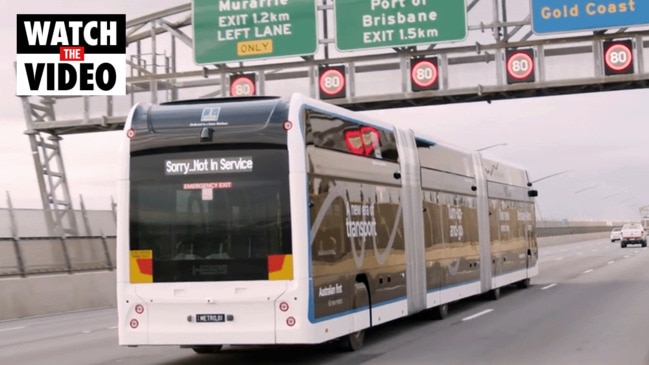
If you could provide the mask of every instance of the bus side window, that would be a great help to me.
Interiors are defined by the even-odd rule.
[[[398,154],[394,134],[391,132],[381,130],[380,135],[380,139],[381,159],[393,162],[398,162]]]
[[[334,115],[329,115],[316,111],[310,110],[306,110],[306,124],[305,128],[306,132],[306,144],[350,154],[359,155],[377,159],[387,160],[393,162],[398,162],[398,155],[396,147],[396,139],[393,131],[388,131],[350,119],[344,119]]]

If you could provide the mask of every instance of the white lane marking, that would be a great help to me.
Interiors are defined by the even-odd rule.
[[[594,269],[589,269],[585,271],[584,270],[583,274],[586,274],[594,271]]]
[[[563,257],[559,257],[555,259],[557,260],[557,261],[565,259]]]
[[[554,283],[541,288],[541,290],[545,290],[553,287],[557,285],[558,284]]]
[[[639,250],[635,250],[637,251],[634,251],[634,255],[635,254],[639,253]]]
[[[629,258],[629,255],[625,255],[625,256],[622,257],[624,258]]]
[[[607,263],[609,265],[614,263],[616,261],[612,260]]]
[[[111,329],[116,329],[119,327],[117,326],[111,326],[113,327],[109,327],[106,329],[113,330]]]
[[[595,252],[599,250],[600,249],[593,249],[593,252]]]
[[[90,333],[92,332],[89,330],[85,330],[80,333],[87,333],[85,334]]]
[[[6,332],[10,331],[23,329],[27,327],[23,326],[20,326],[22,327],[15,327],[0,329],[0,332]]]
[[[577,255],[583,255],[583,252],[578,252]]]
[[[474,319],[480,316],[484,315],[493,311],[495,309],[487,309],[485,310],[470,316],[463,318],[462,321],[466,321]]]

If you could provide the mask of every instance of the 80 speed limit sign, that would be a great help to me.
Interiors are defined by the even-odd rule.
[[[413,92],[439,89],[439,82],[438,61],[436,57],[431,57],[429,58],[413,58],[410,60],[411,68],[410,75],[411,89]]]
[[[507,50],[506,55],[506,62],[505,64],[507,76],[507,83],[510,84],[528,82],[535,82],[535,68],[534,53],[533,49],[516,49],[514,50]]]
[[[622,40],[620,41],[607,41],[603,43],[603,58],[605,75],[610,75],[629,74],[634,73],[634,70],[633,44],[631,40]]]
[[[230,75],[230,95],[235,97],[240,96],[252,96],[256,95],[256,74],[236,74],[234,75]]]
[[[323,99],[333,99],[346,97],[346,87],[345,66],[319,66],[319,72],[318,83],[320,98]]]

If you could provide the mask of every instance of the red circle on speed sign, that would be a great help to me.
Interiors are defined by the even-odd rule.
[[[414,83],[421,88],[425,88],[430,86],[434,84],[438,77],[438,71],[436,66],[431,61],[423,60],[415,64],[415,65],[411,70],[411,78]]]
[[[230,89],[230,96],[251,96],[255,95],[255,85],[253,81],[247,77],[243,76],[235,79],[231,82]]]
[[[531,56],[526,53],[522,52],[516,52],[511,55],[508,60],[506,66],[508,74],[512,77],[518,79],[525,79],[531,75],[534,70],[534,61]]]
[[[605,62],[607,66],[611,69],[615,71],[621,71],[627,68],[632,64],[633,58],[632,51],[626,45],[618,43],[613,45],[608,48],[605,54]]]
[[[322,91],[323,92],[329,95],[335,95],[341,92],[345,86],[345,78],[343,74],[339,70],[335,69],[328,69],[320,75],[319,82],[319,86]]]

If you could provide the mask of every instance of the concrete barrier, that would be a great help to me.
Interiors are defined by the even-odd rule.
[[[70,274],[31,276],[24,278],[12,278],[0,279],[0,320],[14,319],[18,318],[108,307],[116,305],[116,275],[114,271],[105,271],[101,272],[86,272]],[[598,233],[579,234],[564,236],[541,237],[537,241],[540,247],[594,239],[608,238],[608,232],[600,232]]]
[[[540,247],[556,245],[574,242],[592,240],[606,238],[608,239],[610,236],[610,232],[596,232],[594,233],[577,234],[569,235],[557,236],[541,237],[537,239],[537,243]]]
[[[116,273],[111,271],[35,276],[24,278],[12,278],[0,279],[0,320],[14,319],[19,318],[107,307],[116,305]]]

